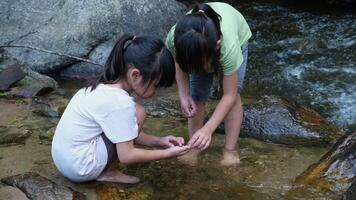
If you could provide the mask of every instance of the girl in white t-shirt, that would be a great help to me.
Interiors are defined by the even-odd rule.
[[[189,146],[185,146],[183,138],[174,136],[158,137],[146,134],[142,129],[145,117],[145,112],[142,106],[136,104],[131,96],[132,93],[144,99],[154,96],[157,87],[166,86],[171,86],[174,81],[175,74],[174,59],[161,40],[148,37],[136,37],[132,35],[123,35],[115,45],[106,62],[103,74],[95,81],[87,87],[81,89],[73,96],[57,126],[52,144],[52,155],[54,163],[60,172],[66,177],[73,181],[80,182],[93,180],[128,183],[134,183],[140,180],[135,177],[126,175],[117,170],[117,161],[127,164],[158,160],[182,155],[189,151]],[[161,147],[160,149],[152,150],[143,149],[135,147],[134,143],[149,146]]]

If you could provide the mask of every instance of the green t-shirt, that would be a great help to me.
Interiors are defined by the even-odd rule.
[[[223,68],[223,75],[230,75],[236,71],[239,68],[243,61],[241,46],[247,43],[252,34],[250,29],[246,21],[240,12],[239,12],[233,7],[226,3],[216,2],[207,3],[214,11],[218,13],[221,17],[220,25],[222,34],[221,43],[221,47],[220,62]],[[173,55],[175,57],[174,37],[175,27],[177,25],[174,25],[169,32],[166,39],[166,45]],[[212,66],[210,67],[209,72],[213,72]],[[187,12],[190,13],[191,11]]]

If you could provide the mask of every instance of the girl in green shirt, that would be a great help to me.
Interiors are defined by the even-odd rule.
[[[225,124],[226,140],[220,165],[231,165],[238,164],[240,161],[236,147],[242,121],[243,111],[240,95],[247,62],[247,46],[248,40],[251,36],[251,32],[247,23],[242,15],[234,8],[227,3],[213,2],[215,3],[198,4],[182,18],[178,22],[168,33],[166,41],[168,48],[174,56],[176,63],[176,78],[181,105],[182,112],[188,119],[188,126],[190,138],[189,143],[194,150],[182,157],[182,159],[194,165],[197,163],[198,152],[207,148],[211,141],[211,136],[220,123],[224,120]],[[204,114],[205,104],[210,94],[214,73],[222,74],[222,78],[223,95],[209,120],[204,125]]]

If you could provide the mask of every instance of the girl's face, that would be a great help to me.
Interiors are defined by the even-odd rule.
[[[136,86],[138,87],[133,88],[135,94],[144,99],[150,98],[154,96],[156,92],[157,87],[156,86],[156,81],[154,81],[150,83],[141,83],[141,82]]]
[[[158,82],[159,81],[153,81],[149,83],[145,83],[142,81],[142,77],[139,70],[137,69],[132,69],[134,70],[130,70],[129,75],[130,73],[130,81],[129,81],[132,91],[138,96],[145,99],[153,97],[155,95],[157,87],[156,86]]]

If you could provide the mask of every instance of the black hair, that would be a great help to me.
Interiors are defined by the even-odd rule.
[[[126,75],[129,69],[133,67],[139,69],[143,83],[148,83],[148,87],[154,81],[158,80],[157,87],[168,87],[172,85],[175,79],[175,71],[174,60],[171,54],[160,39],[144,36],[140,36],[138,37],[133,35],[125,34],[117,41],[110,54],[105,64],[103,73],[97,77],[94,81],[88,84],[86,88],[91,87],[91,92],[101,83],[108,84],[117,82],[121,80],[126,80]]]
[[[187,73],[195,72],[200,73],[204,72],[203,66],[204,66],[210,63],[214,63],[215,72],[218,70],[218,66],[220,54],[220,50],[216,48],[217,42],[221,37],[222,33],[221,34],[220,22],[221,16],[217,13],[207,4],[196,4],[193,8],[191,13],[186,15],[179,20],[176,26],[174,36],[174,44],[176,51],[176,59],[182,70]]]

